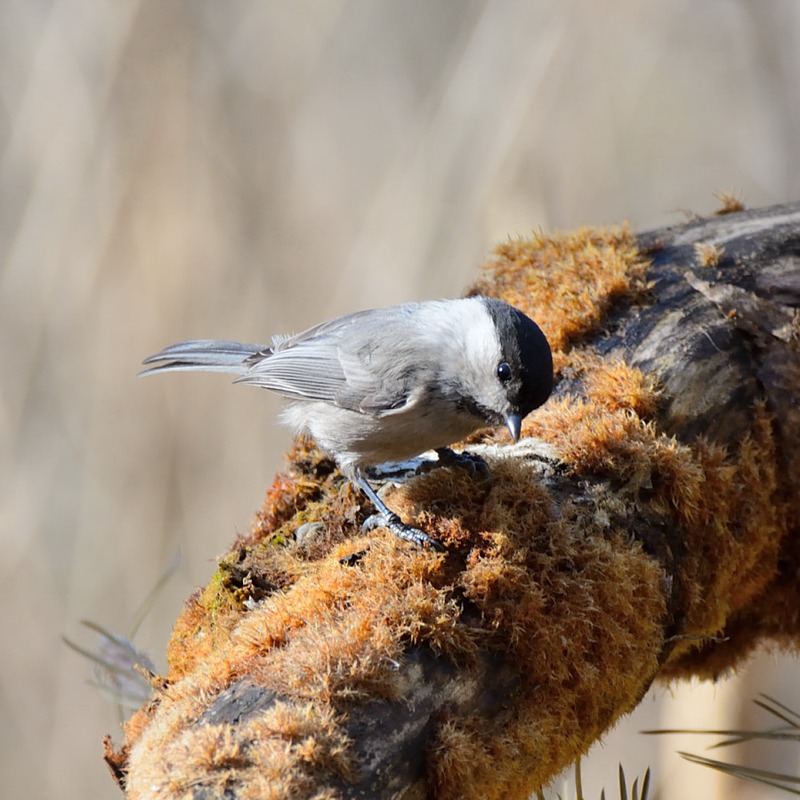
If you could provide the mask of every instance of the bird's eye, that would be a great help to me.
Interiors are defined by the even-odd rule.
[[[507,383],[512,377],[512,372],[511,368],[509,364],[505,362],[501,362],[497,368],[497,376],[499,380],[503,383]]]

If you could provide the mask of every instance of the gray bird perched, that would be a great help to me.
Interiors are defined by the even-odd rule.
[[[216,340],[193,340],[172,345],[142,362],[157,365],[140,373],[144,375],[165,371],[192,370],[231,372],[238,376],[235,381],[267,388],[291,400],[280,418],[298,433],[309,433],[335,460],[345,476],[362,489],[378,509],[380,521],[401,538],[442,547],[427,534],[402,522],[384,503],[366,480],[365,470],[387,462],[408,459],[430,449],[452,456],[447,446],[488,425],[505,424],[516,443],[524,417],[547,400],[553,386],[553,371],[550,347],[540,328],[522,312],[500,300],[478,296],[461,299],[412,303],[358,312],[324,322],[296,335],[273,338],[271,346]]]

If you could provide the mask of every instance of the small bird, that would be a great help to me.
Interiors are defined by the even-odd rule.
[[[404,522],[386,506],[365,478],[369,469],[388,462],[403,461],[433,448],[445,463],[459,459],[448,447],[482,427],[505,424],[515,442],[519,439],[523,418],[549,398],[554,380],[551,349],[539,326],[517,309],[495,298],[475,296],[469,298],[411,303],[357,312],[326,321],[295,335],[274,337],[270,346],[221,340],[191,340],[172,345],[142,362],[154,366],[139,374],[184,370],[234,372],[236,383],[247,383],[272,390],[290,400],[280,419],[298,433],[308,433],[336,462],[343,474],[366,494],[378,510],[377,520],[403,539],[443,549],[435,539]]]

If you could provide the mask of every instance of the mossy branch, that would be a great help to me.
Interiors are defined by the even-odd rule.
[[[383,532],[361,535],[362,502],[310,442],[297,442],[250,535],[236,543],[208,587],[190,598],[169,643],[169,673],[154,698],[130,720],[122,750],[106,753],[130,798],[173,798],[523,798],[551,779],[636,704],[655,679],[713,677],[730,669],[763,640],[796,648],[800,639],[800,496],[800,363],[797,310],[800,300],[800,204],[717,216],[636,237],[625,228],[533,237],[499,246],[470,291],[499,296],[537,319],[553,345],[559,381],[553,399],[527,419],[521,445],[505,447],[501,435],[487,430],[467,444],[483,451],[494,476],[483,483],[448,467],[420,476],[394,491],[393,507],[450,546],[446,554],[419,551]]]

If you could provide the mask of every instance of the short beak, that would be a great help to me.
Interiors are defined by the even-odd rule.
[[[521,430],[522,418],[519,414],[509,413],[506,417],[506,425],[515,443],[519,441]]]

